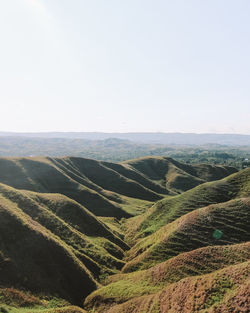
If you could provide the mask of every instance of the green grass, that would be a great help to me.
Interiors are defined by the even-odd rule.
[[[66,165],[64,167],[56,160],[49,158],[42,157],[40,158],[10,158],[6,159],[0,158],[0,182],[4,183],[18,189],[24,189],[38,192],[49,193],[58,193],[63,194],[84,206],[96,215],[103,216],[114,216],[120,218],[125,217],[129,217],[128,213],[122,210],[121,206],[117,203],[108,199],[102,193],[102,188],[92,183],[82,174],[78,173],[78,175],[71,171],[70,167],[65,169]],[[67,163],[68,159],[61,159],[62,162]]]
[[[6,261],[0,269],[0,285],[9,287],[20,286],[28,290],[35,291],[45,292],[53,294],[57,294],[73,303],[77,304],[81,303],[83,298],[92,291],[97,288],[97,283],[87,268],[74,253],[71,247],[50,231],[21,210],[16,204],[0,196],[0,218],[1,222],[0,235],[0,250],[5,257]]]
[[[249,245],[250,235],[247,223],[250,212],[250,177],[250,169],[222,178],[236,170],[228,167],[204,165],[189,165],[164,157],[150,157],[133,160],[117,164],[73,157],[57,158],[0,158],[0,285],[21,292],[17,303],[9,295],[6,299],[0,294],[0,309],[14,313],[19,312],[79,313],[84,311],[75,305],[81,306],[87,296],[86,307],[92,312],[125,312],[156,313],[167,304],[176,312],[186,312],[177,308],[183,301],[175,295],[176,290],[189,302],[193,310],[211,310],[215,307],[234,301],[233,295],[238,297],[241,282],[244,289],[246,269],[241,263],[249,259]],[[239,275],[236,281],[236,275],[229,279],[227,267],[230,265],[238,266],[230,269]],[[199,300],[188,296],[190,290],[194,295],[198,289]]]
[[[4,305],[0,306],[0,313],[87,313],[86,311],[79,307],[71,305],[59,308],[58,307],[52,308],[47,308],[39,306],[33,307],[28,307],[24,308],[8,306]]]
[[[183,215],[195,209],[212,204],[223,202],[236,198],[242,197],[246,197],[250,195],[250,169],[246,169],[217,181],[205,183],[174,197],[169,197],[157,202],[143,215],[138,217],[128,224],[127,236],[135,238],[138,237],[143,237],[151,234],[158,230],[161,227],[173,221]]]
[[[125,274],[119,274],[109,277],[106,281],[106,286],[103,287],[93,292],[85,301],[86,307],[91,307],[96,306],[101,311],[107,304],[125,302],[133,298],[147,294],[155,293],[161,290],[168,285],[178,281],[186,277],[202,275],[216,271],[225,267],[231,265],[247,261],[250,257],[250,242],[241,244],[225,246],[204,247],[190,252],[183,253],[149,269]]]
[[[191,164],[193,165],[186,164],[176,161],[171,158],[167,157],[143,157],[141,158],[122,162],[123,165],[125,165],[131,169],[134,169],[145,175],[146,178],[151,180],[165,188],[169,190],[180,192],[185,191],[194,187],[207,181],[211,181],[220,179],[225,177],[237,171],[231,167],[210,165],[206,164]]]
[[[0,312],[3,313],[43,313],[82,313],[87,312],[79,307],[73,306],[65,300],[59,298],[48,296],[43,295],[45,294],[38,294],[35,296],[30,293],[26,291],[19,290],[12,288],[2,288],[0,291]]]
[[[154,202],[150,201],[132,198],[130,198],[125,196],[121,196],[123,210],[130,214],[131,216],[135,216],[140,215],[144,213],[152,206]]]
[[[169,167],[174,167],[177,174],[180,171],[190,178],[191,176],[198,183],[227,176],[234,169],[223,167],[215,166],[211,168],[205,178],[200,179],[201,174],[194,170],[197,166],[190,166],[184,170],[185,165],[181,163],[174,163],[172,159],[160,157],[148,158],[133,160],[129,162],[118,164],[103,162],[87,159],[72,157],[58,158],[37,157],[33,158],[0,158],[0,182],[11,186],[18,189],[24,189],[37,192],[50,193],[58,193],[63,194],[80,203],[96,215],[103,216],[121,218],[123,217],[128,218],[132,214],[141,214],[144,206],[144,204],[138,206],[143,208],[140,211],[132,207],[134,201],[124,200],[123,196],[133,199],[138,199],[148,201],[155,201],[160,199],[167,194],[171,195],[175,193],[176,185],[173,191],[169,190],[166,184],[166,179]],[[189,180],[183,187],[185,190],[194,186]],[[202,167],[210,168],[207,164]],[[206,172],[204,169],[200,173]]]
[[[182,216],[171,223],[164,226],[156,232],[140,241],[129,250],[127,259],[128,261],[123,270],[127,272],[147,268],[179,254],[185,252],[202,247],[216,244],[223,245],[238,243],[250,240],[250,232],[247,222],[250,218],[250,198],[239,199],[198,209]],[[213,236],[215,230],[220,230],[223,235],[217,239]]]
[[[122,267],[124,263],[120,260],[123,256],[123,249],[127,249],[126,244],[118,237],[105,225],[84,208],[77,203],[64,196],[52,194],[40,194],[24,191],[19,191],[7,186],[0,185],[0,193],[6,198],[17,204],[20,209],[34,220],[49,230],[73,250],[75,254],[92,273],[97,278],[101,273],[106,272],[112,273],[112,271]]]
[[[106,308],[103,309],[102,312],[117,313],[126,313],[159,312],[159,307],[164,312],[176,312],[176,313],[191,312],[248,312],[248,295],[250,263],[246,262],[226,267],[220,270],[205,275],[185,278],[176,283],[171,284],[157,293],[134,298],[120,305],[115,305],[111,307],[107,304]]]

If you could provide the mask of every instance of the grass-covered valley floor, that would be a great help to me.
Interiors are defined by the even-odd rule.
[[[28,312],[69,313],[87,312],[91,313],[112,312],[137,313],[178,312],[249,312],[249,304],[250,214],[250,169],[238,171],[232,167],[204,164],[190,165],[164,157],[148,157],[117,163],[104,162],[74,157],[57,158],[39,157],[33,158],[0,158],[0,313]]]

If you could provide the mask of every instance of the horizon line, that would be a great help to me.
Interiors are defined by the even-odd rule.
[[[250,136],[250,134],[242,133],[238,133],[234,132],[230,133],[225,132],[221,133],[215,132],[200,132],[202,133],[196,132],[189,132],[173,131],[169,132],[159,131],[130,131],[126,132],[116,131],[109,132],[105,131],[0,131],[0,134],[44,134],[59,133],[63,134],[72,133],[77,134],[81,133],[96,134],[100,133],[101,134],[180,134],[187,135],[185,134],[200,135],[233,135]]]

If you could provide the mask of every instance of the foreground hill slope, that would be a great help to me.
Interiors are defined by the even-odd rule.
[[[80,304],[83,298],[92,291],[97,288],[97,284],[91,274],[75,255],[69,247],[63,243],[60,239],[27,215],[15,204],[1,196],[0,213],[1,224],[0,233],[1,240],[0,243],[0,256],[1,262],[0,273],[0,282],[1,286],[10,287],[24,288],[34,292],[45,292],[49,294],[58,294],[62,297],[74,303]]]
[[[250,219],[250,198],[245,198],[228,201],[224,203],[213,205],[198,209],[184,215],[172,222],[162,227],[156,232],[142,239],[130,249],[128,257],[128,262],[123,269],[125,272],[148,268],[153,265],[177,255],[180,253],[190,251],[201,247],[213,245],[225,245],[243,242],[250,241],[250,234],[248,222]]]
[[[29,292],[12,288],[0,288],[0,312],[5,313],[51,313],[88,313],[78,306],[71,305],[67,300],[56,297],[48,297],[48,295],[33,295]]]
[[[206,275],[185,278],[176,283],[171,284],[159,292],[154,294],[135,298],[123,304],[113,306],[105,312],[112,313],[140,313],[144,312],[151,313],[159,312],[164,313],[183,313],[198,312],[219,313],[238,312],[245,313],[249,312],[249,283],[250,261],[231,266],[225,268]]]
[[[146,270],[133,272],[134,273],[120,274],[114,275],[109,277],[106,282],[107,285],[95,291],[89,296],[87,298],[85,302],[86,307],[94,308],[98,311],[104,311],[115,304],[125,302],[133,298],[145,295],[159,292],[165,287],[184,278],[191,276],[197,276],[207,274],[223,268],[227,266],[244,262],[250,260],[250,242],[241,244],[217,246],[211,246],[202,248],[181,254]]]
[[[4,198],[10,200],[12,203],[17,204],[20,209],[49,230],[73,248],[78,255],[80,255],[87,267],[88,261],[91,265],[101,264],[104,268],[121,267],[123,262],[117,259],[123,258],[123,253],[128,247],[121,238],[116,235],[103,223],[85,208],[74,201],[62,195],[56,194],[42,194],[26,191],[20,191],[0,183],[0,195]],[[95,260],[94,264],[90,261]]]
[[[98,286],[97,280],[104,274],[116,273],[125,263],[121,260],[127,247],[126,243],[89,211],[76,202],[60,194],[41,194],[29,191],[21,191],[5,185],[0,184],[0,276],[0,286],[9,287],[23,288],[32,292],[57,295],[75,304],[82,304],[83,299]]]

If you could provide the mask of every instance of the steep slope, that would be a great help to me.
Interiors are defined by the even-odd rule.
[[[116,305],[105,311],[98,312],[119,313],[140,313],[144,312],[151,313],[183,313],[198,312],[219,313],[238,312],[245,313],[249,312],[250,303],[249,300],[249,289],[250,283],[249,279],[250,265],[250,261],[227,267],[221,270],[206,275],[195,277],[188,277],[176,283],[171,284],[158,293],[150,295],[135,298],[123,304]]]
[[[206,247],[189,252],[183,253],[149,269],[126,274],[119,274],[111,276],[107,279],[107,285],[95,291],[86,298],[85,305],[88,308],[93,308],[98,311],[105,311],[112,305],[125,302],[133,298],[148,294],[156,293],[165,287],[186,277],[202,275],[221,269],[227,266],[243,262],[248,261],[250,257],[250,242],[246,243],[234,245]]]
[[[63,298],[77,304],[81,304],[83,300],[89,293],[97,288],[97,284],[92,275],[67,245],[36,221],[26,214],[14,203],[0,196],[0,218],[1,222],[0,233],[0,249],[1,253],[0,282],[1,286],[9,287],[24,288],[33,292],[43,292],[49,294],[58,294]]]
[[[248,222],[250,219],[250,198],[232,200],[221,204],[208,206],[191,212],[162,227],[156,232],[140,241],[129,250],[128,261],[123,270],[126,272],[134,271],[140,269],[145,269],[179,254],[185,252],[193,250],[202,247],[213,245],[225,245],[243,242],[250,241],[250,232]]]
[[[76,169],[78,173],[85,175],[88,179],[105,190],[109,190],[119,194],[134,198],[154,201],[158,200],[162,197],[152,190],[148,187],[155,187],[154,183],[149,184],[148,180],[140,181],[141,175],[134,176],[130,178],[112,169],[112,163],[100,162],[94,160],[79,158],[69,158],[67,163]],[[64,159],[57,159],[58,162],[67,161]]]
[[[96,215],[103,216],[110,216],[119,218],[124,217],[129,217],[130,215],[122,209],[121,204],[127,204],[122,195],[128,197],[125,199],[129,202],[129,197],[144,200],[155,201],[161,199],[162,196],[144,186],[137,182],[122,175],[100,162],[92,160],[80,158],[50,158],[43,157],[39,158],[0,158],[0,182],[11,186],[18,189],[24,189],[39,192],[61,193],[75,200],[87,208]]]
[[[32,312],[82,312],[76,305],[81,306],[86,297],[86,308],[90,310],[117,312],[125,312],[136,309],[133,303],[146,312],[151,312],[151,301],[162,303],[153,310],[165,310],[162,300],[175,282],[177,290],[181,281],[187,280],[187,287],[199,275],[209,274],[208,279],[213,280],[215,271],[225,269],[230,265],[240,266],[249,259],[249,247],[250,235],[248,222],[250,214],[250,168],[217,181],[212,181],[226,176],[236,170],[228,167],[201,165],[187,165],[168,158],[147,158],[132,160],[118,164],[73,157],[55,158],[31,158],[0,158],[0,312],[3,298],[3,308],[14,312],[19,303],[9,303],[2,294],[17,295],[22,299],[30,298],[24,306],[24,312],[29,311],[28,301],[34,302],[31,306]],[[240,269],[238,281],[228,288],[245,288],[244,276],[247,270]],[[171,300],[169,305],[175,308],[175,302]],[[140,216],[124,219],[141,213],[145,213]],[[52,305],[58,301],[60,308]],[[129,247],[127,242],[135,244]],[[108,285],[102,287],[100,283]]]
[[[70,247],[72,251],[96,278],[104,272],[112,273],[114,270],[122,267],[124,262],[120,260],[124,256],[124,251],[129,247],[105,225],[83,207],[76,202],[64,196],[57,194],[42,194],[26,191],[20,191],[5,185],[0,184],[0,195],[1,197],[0,204],[5,200],[13,205],[17,205],[19,209],[59,238],[62,242]]]
[[[72,157],[59,158],[37,157],[32,158],[0,158],[0,182],[11,186],[15,188],[47,193],[61,193],[75,200],[84,206],[96,215],[101,216],[117,217],[118,218],[132,216],[122,208],[126,208],[135,199],[143,201],[156,201],[162,199],[164,195],[172,195],[183,190],[189,189],[208,180],[224,177],[236,170],[229,167],[213,166],[203,165],[201,170],[198,166],[191,166],[176,162],[169,158],[147,158],[135,160],[126,163],[116,164],[88,159]],[[183,183],[177,183],[180,179]]]
[[[130,216],[122,210],[120,206],[110,201],[95,190],[89,188],[82,184],[80,184],[65,173],[59,168],[53,165],[48,158],[11,158],[9,159],[0,159],[0,181],[3,183],[18,189],[25,189],[40,192],[61,193],[75,200],[86,207],[95,214],[120,217]]]
[[[235,168],[226,166],[218,166],[205,164],[191,165],[186,164],[176,161],[171,158],[167,157],[145,157],[143,158],[122,162],[122,164],[141,173],[147,178],[155,182],[168,189],[179,192],[185,191],[190,189],[205,182],[216,180],[223,178],[237,171]]]
[[[164,225],[173,221],[179,217],[195,209],[215,203],[219,203],[240,197],[245,197],[250,196],[250,168],[246,169],[220,180],[206,183],[203,184],[174,197],[169,197],[157,202],[144,214],[129,221],[128,228],[128,237],[135,238],[135,233],[137,236],[144,236],[154,232]]]
[[[135,168],[130,167],[129,163],[125,163],[125,162],[119,164],[107,162],[102,163],[106,165],[105,166],[114,170],[120,174],[126,177],[139,183],[145,187],[157,193],[162,194],[173,194],[173,192],[169,190],[164,186],[162,186],[155,182],[149,178],[146,177],[144,173],[139,171]],[[146,159],[145,160],[147,163]]]
[[[87,313],[86,311],[77,306],[73,306],[67,301],[63,299],[56,297],[51,297],[47,295],[37,295],[35,296],[26,291],[20,290],[13,288],[0,288],[0,312],[5,313],[25,313],[29,312],[36,313]]]

